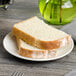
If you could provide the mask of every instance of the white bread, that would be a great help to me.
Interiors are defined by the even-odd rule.
[[[34,17],[29,19],[15,24],[13,28],[13,31],[12,31],[14,35],[20,39],[24,40],[24,41],[33,46],[35,46],[41,49],[45,49],[48,50],[60,48],[61,46],[65,46],[68,42],[70,40],[70,36],[67,34],[59,30],[54,28],[51,26],[47,24],[42,20],[41,20],[37,17],[36,16]]]
[[[56,50],[55,49],[53,50],[45,50],[39,49],[28,44],[22,40],[17,38],[16,37],[18,47],[19,49],[18,53],[22,56],[32,58],[41,58],[39,59],[43,58],[41,59],[48,58],[52,58],[56,56]]]

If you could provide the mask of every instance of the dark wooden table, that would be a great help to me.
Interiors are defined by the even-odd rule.
[[[6,11],[1,8],[0,9],[0,76],[11,76],[11,74],[15,71],[24,72],[25,76],[64,76],[67,72],[71,71],[71,70],[76,68],[76,45],[73,50],[70,54],[63,58],[55,61],[43,62],[35,62],[24,60],[22,60],[13,56],[6,52],[6,51],[3,47],[3,43],[2,45],[3,39],[7,33],[8,33],[12,30],[13,24],[17,23],[18,22],[31,17],[35,15],[39,15],[38,5],[38,1],[36,0],[15,0],[15,1],[14,5],[9,6],[8,10]]]

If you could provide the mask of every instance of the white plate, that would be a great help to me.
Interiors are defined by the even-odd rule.
[[[47,59],[35,59],[21,56],[18,54],[18,50],[16,42],[14,38],[10,32],[9,34],[7,34],[3,41],[4,48],[5,48],[7,52],[19,58],[27,60],[36,61],[49,61],[59,59],[69,54],[72,50],[74,46],[74,43],[72,39],[71,38],[71,42],[64,48],[58,49],[58,51],[56,57]]]

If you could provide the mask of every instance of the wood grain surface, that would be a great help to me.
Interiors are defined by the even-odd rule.
[[[1,8],[0,9],[0,76],[11,76],[12,73],[16,71],[23,72],[24,72],[25,75],[23,76],[64,76],[65,74],[73,69],[76,69],[76,44],[73,50],[70,54],[63,58],[55,61],[41,62],[34,62],[20,59],[13,56],[6,52],[6,51],[3,47],[3,39],[7,33],[8,33],[12,30],[13,24],[17,23],[18,22],[31,17],[35,15],[39,15],[38,4],[38,0],[15,0],[15,3],[14,4],[9,6],[8,10],[6,11]]]

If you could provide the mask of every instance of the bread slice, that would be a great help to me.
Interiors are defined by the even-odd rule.
[[[41,59],[48,58],[52,58],[56,56],[56,50],[55,49],[51,50],[45,50],[39,49],[28,44],[22,40],[17,38],[16,37],[18,47],[19,49],[18,53],[22,56],[32,58],[41,58],[39,59],[43,58]]]
[[[15,24],[13,28],[13,31],[12,31],[14,35],[20,39],[24,40],[26,42],[31,45],[35,46],[41,49],[51,50],[52,49],[56,49],[62,46],[65,46],[70,39],[70,36],[67,34],[59,30],[54,28],[51,26],[50,26],[44,22],[44,21],[39,19],[39,18],[35,16],[35,17],[29,19]]]

